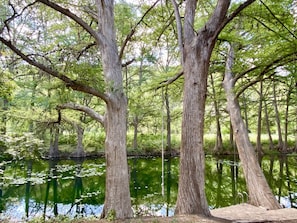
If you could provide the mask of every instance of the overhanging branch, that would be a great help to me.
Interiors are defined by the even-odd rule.
[[[89,86],[84,85],[78,82],[71,79],[65,75],[62,74],[57,71],[50,68],[40,63],[26,55],[14,45],[13,45],[11,41],[7,41],[7,40],[1,37],[0,38],[0,42],[1,42],[9,48],[15,53],[19,56],[25,61],[31,65],[36,67],[52,76],[57,78],[64,82],[65,85],[70,88],[74,90],[86,93],[100,98],[106,102],[108,101],[108,96],[105,94]]]
[[[58,105],[57,108],[58,110],[65,109],[69,109],[83,112],[90,116],[92,118],[97,121],[104,126],[104,116],[101,115],[92,109],[92,108],[85,106],[73,103],[64,103],[66,104]]]
[[[85,22],[79,17],[73,13],[68,9],[66,9],[55,3],[47,0],[38,0],[38,2],[40,2],[57,11],[66,16],[70,18],[78,24],[92,36],[96,41],[99,46],[102,42],[104,41],[102,41],[104,37],[94,30]]]

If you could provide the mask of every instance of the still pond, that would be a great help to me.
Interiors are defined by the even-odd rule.
[[[12,161],[0,161],[0,221],[4,219],[10,219],[14,221],[28,220],[37,217],[43,217],[47,219],[55,216],[62,215],[70,217],[80,217],[95,216],[99,217],[103,207],[105,180],[105,164],[104,159],[71,160],[50,161],[46,160]],[[130,176],[130,186],[133,208],[135,216],[144,215],[173,216],[178,186],[178,158],[166,158],[162,166],[162,158],[129,158]],[[241,167],[237,157],[222,157],[206,156],[206,192],[210,208],[218,208],[244,202],[248,199],[247,191]],[[261,165],[267,179],[276,197],[283,206],[297,208],[297,156],[266,156],[261,160]]]

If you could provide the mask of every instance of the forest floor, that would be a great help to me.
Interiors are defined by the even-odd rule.
[[[119,223],[146,223],[150,222],[155,223],[176,223],[180,222],[187,223],[195,223],[193,222],[202,223],[222,223],[226,222],[239,223],[297,223],[297,209],[290,208],[286,208],[277,210],[266,210],[265,208],[257,207],[247,204],[241,204],[217,209],[210,211],[214,217],[210,218],[203,217],[194,215],[184,215],[169,217],[148,217],[138,218],[123,220],[110,221],[106,220],[91,220],[93,221],[81,220],[77,222],[82,223],[108,223],[112,222]]]

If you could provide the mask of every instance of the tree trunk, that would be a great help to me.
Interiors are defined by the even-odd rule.
[[[137,141],[138,137],[138,126],[139,122],[138,119],[138,115],[135,115],[133,118],[133,122],[132,126],[134,127],[133,142],[133,149],[136,150],[138,149],[138,139]]]
[[[205,104],[207,91],[207,80],[209,68],[209,63],[211,54],[218,35],[222,28],[230,4],[230,0],[219,0],[214,10],[213,14],[203,28],[197,33],[193,30],[197,0],[187,0],[185,8],[184,25],[184,59],[183,63],[184,77],[183,105],[182,128],[181,141],[180,162],[179,185],[175,214],[197,214],[207,216],[211,215],[209,209],[205,193],[205,161],[203,147],[204,123]]]
[[[266,124],[267,132],[269,139],[269,149],[272,150],[274,146],[273,144],[272,133],[271,135],[270,125],[268,111],[267,104],[265,100],[264,102],[264,106],[265,116],[265,120]]]
[[[281,152],[283,149],[283,141],[281,127],[279,112],[277,103],[276,92],[276,82],[274,77],[273,79],[273,102],[275,113],[275,119],[277,127],[278,139],[278,148]]]
[[[75,127],[77,132],[77,145],[76,149],[71,155],[71,157],[80,158],[85,157],[86,155],[84,151],[83,141],[84,129],[81,125],[77,124],[74,124]]]
[[[58,143],[59,139],[59,126],[53,126],[52,128],[51,126],[50,133],[50,143],[49,154],[49,158],[58,158],[60,154],[59,153]]]
[[[291,89],[289,89],[287,95],[286,94],[287,99],[286,97],[286,102],[285,119],[284,136],[284,144],[282,150],[283,153],[286,153],[288,149],[288,133],[289,117],[289,111],[290,101],[291,93]]]
[[[230,47],[226,63],[226,69],[223,84],[226,93],[227,101],[227,108],[230,115],[232,125],[235,139],[239,155],[242,165],[244,174],[246,181],[249,194],[249,201],[252,205],[264,207],[268,209],[277,209],[281,208],[279,204],[275,198],[269,186],[261,169],[258,161],[253,147],[248,137],[248,132],[242,118],[238,101],[234,93],[234,81],[231,70],[233,65],[233,61],[234,55],[233,50],[231,45]]]
[[[214,152],[221,152],[223,148],[223,143],[221,131],[220,116],[219,107],[216,95],[215,85],[214,84],[213,76],[214,75],[210,74],[211,86],[212,86],[213,100],[215,112],[216,130],[216,140],[214,150]]]
[[[245,96],[245,95],[244,91],[242,94],[243,104],[244,118],[245,123],[247,131],[250,132],[249,127],[247,109],[247,105],[246,100],[247,100]]]
[[[263,153],[262,148],[261,140],[262,130],[262,116],[263,98],[263,81],[260,81],[259,101],[258,113],[257,128],[257,138],[256,147],[258,155],[258,157],[261,157]]]
[[[132,217],[132,212],[130,195],[128,167],[126,145],[127,119],[127,100],[123,88],[122,65],[118,53],[116,38],[116,33],[114,25],[114,0],[108,0],[101,1],[97,0],[96,2],[98,13],[99,30],[101,35],[100,42],[100,50],[102,58],[102,63],[106,86],[106,94],[108,97],[106,101],[106,111],[104,125],[106,132],[105,148],[106,166],[106,186],[104,207],[101,217],[109,217],[122,219]]]
[[[177,202],[175,212],[177,214],[201,214],[206,216],[210,216],[209,209],[205,193],[205,178],[204,174],[205,164],[203,146],[204,115],[206,95],[207,82],[208,64],[211,50],[204,49],[197,44],[194,50],[186,46],[184,66],[184,81],[183,106],[182,129],[182,133],[180,157],[180,167],[179,184]],[[203,58],[202,55],[203,55],[209,58]],[[201,43],[203,41],[197,41],[197,43]]]
[[[165,102],[166,114],[167,120],[166,118],[167,134],[167,140],[166,151],[167,151],[169,155],[171,151],[171,121],[171,119],[170,106],[168,90],[168,86],[166,86],[165,95]]]
[[[127,104],[126,99],[123,95],[122,97],[114,97],[112,101],[107,105],[106,123],[106,137],[105,146],[106,168],[106,184],[105,199],[104,208],[102,213],[102,217],[106,217],[114,212],[116,218],[123,218],[132,217],[132,213],[130,196],[128,166],[127,160],[126,145],[126,118]]]

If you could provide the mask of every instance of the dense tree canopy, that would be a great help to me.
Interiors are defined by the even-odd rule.
[[[54,157],[69,154],[80,156],[105,152],[108,165],[107,172],[107,196],[103,217],[115,208],[118,217],[130,217],[128,174],[126,153],[160,153],[162,149],[191,152],[200,149],[199,153],[187,153],[192,157],[200,157],[201,161],[196,172],[203,181],[203,151],[225,153],[235,152],[229,114],[226,108],[226,96],[222,87],[229,43],[234,47],[234,62],[232,66],[234,93],[251,141],[256,146],[257,154],[261,155],[269,150],[291,152],[297,149],[297,32],[297,0],[223,1],[190,0],[154,1],[98,1],[54,1],[40,0],[34,1],[2,0],[0,4],[0,119],[1,143],[9,147],[11,136],[20,136],[29,133],[43,142],[43,149],[38,148],[38,154],[47,155]],[[111,185],[124,183],[125,192],[117,195],[117,189]],[[188,213],[183,202],[178,201],[178,213]],[[205,202],[203,211],[192,205],[196,213],[208,214]],[[198,189],[200,199],[204,200],[203,186]],[[113,202],[116,196],[120,197],[119,205]],[[197,160],[192,160],[192,165],[197,166]],[[199,65],[196,59],[204,58]],[[200,126],[199,132],[192,126]],[[197,90],[188,94],[192,88]],[[188,150],[190,143],[193,148]]]

